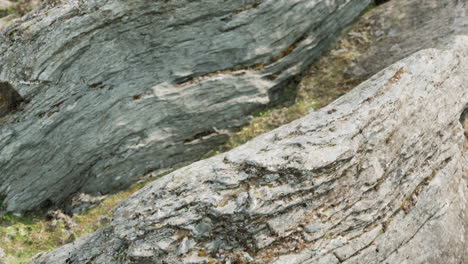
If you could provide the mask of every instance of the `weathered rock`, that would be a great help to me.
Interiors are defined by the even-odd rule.
[[[4,0],[0,0],[0,31],[5,29],[7,26],[11,24],[20,17],[37,7],[42,2],[47,0],[34,0],[18,1],[16,0],[12,1]]]
[[[439,45],[444,45],[451,36],[460,35],[468,35],[468,1],[464,0],[393,0],[380,7],[373,10],[371,15],[366,18],[373,36],[371,48],[366,52],[360,56],[348,71],[352,74],[362,77],[369,77],[391,64],[419,50],[435,47]]]
[[[0,246],[0,264],[5,264],[5,262],[3,258],[5,257],[5,254],[2,248]]]
[[[12,20],[13,18],[13,16],[8,16],[0,18],[0,30],[8,26]]]
[[[80,214],[86,210],[95,207],[100,204],[103,200],[107,198],[107,196],[92,196],[85,194],[82,193],[73,197],[70,200],[67,204],[67,206],[65,209],[68,213],[77,215]]]
[[[468,36],[459,36],[443,49],[428,49],[415,54],[379,73],[330,105],[305,117],[257,138],[231,151],[177,170],[139,191],[118,208],[110,226],[38,259],[34,263],[256,263],[417,263],[436,264],[465,263],[468,258],[467,178],[468,174]]]
[[[187,0],[159,1],[136,0],[131,2],[108,0],[67,0],[57,6],[58,1],[47,1],[39,8],[4,31],[0,39],[0,79],[11,83],[28,103],[22,111],[10,116],[0,128],[0,197],[6,211],[25,211],[42,205],[59,204],[74,193],[102,194],[123,188],[147,173],[199,158],[211,148],[226,141],[228,130],[242,126],[249,121],[248,115],[277,99],[284,88],[294,76],[302,72],[330,43],[338,31],[351,21],[369,4],[370,0],[262,0],[240,0],[219,2],[214,0],[191,1]]]
[[[61,224],[64,227],[69,230],[73,229],[77,224],[76,223],[70,216],[65,214],[60,210],[52,210],[54,211],[49,211],[47,214],[47,218],[50,222],[49,225],[54,228],[55,228]]]
[[[14,5],[14,3],[10,1],[6,0],[0,0],[0,12],[9,8],[13,7]]]

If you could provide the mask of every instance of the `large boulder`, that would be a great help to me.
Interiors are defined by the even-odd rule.
[[[439,264],[464,263],[468,258],[467,172],[468,166],[468,36],[459,36],[444,48],[423,50],[385,69],[327,107],[255,139],[231,151],[180,169],[146,187],[131,197],[118,208],[110,225],[93,234],[48,254],[33,262],[37,264],[90,263],[325,263],[412,263]]]
[[[75,193],[103,194],[124,188],[145,174],[162,170],[184,162],[196,160],[209,150],[226,141],[229,130],[245,125],[249,120],[248,116],[262,107],[276,101],[293,77],[301,73],[331,42],[339,31],[350,22],[369,4],[370,0],[242,0],[226,1],[204,0],[200,1],[186,0],[158,1],[67,0],[63,1],[45,1],[40,7],[5,30],[0,36],[0,80],[9,82],[26,102],[18,110],[0,118],[0,210],[20,212],[43,206],[58,205]]]

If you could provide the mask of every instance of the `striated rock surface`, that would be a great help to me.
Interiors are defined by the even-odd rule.
[[[123,188],[145,174],[169,168],[174,165],[198,159],[212,147],[225,141],[229,130],[240,127],[249,121],[248,115],[277,99],[293,77],[301,73],[330,43],[338,31],[350,22],[369,4],[370,0],[240,0],[219,2],[214,0],[191,1],[187,0],[159,1],[68,0],[59,2],[47,0],[37,9],[0,34],[0,80],[9,82],[25,100],[22,110],[0,119],[0,210],[21,212],[42,206],[59,204],[76,193],[102,194]]]
[[[373,10],[371,15],[366,17],[371,37],[371,47],[355,61],[348,71],[352,75],[359,77],[368,77],[372,75],[391,64],[417,51],[424,49],[446,44],[450,36],[461,35],[468,35],[468,1],[464,0],[393,0]]]
[[[109,226],[89,236],[84,237],[33,262],[37,264],[88,263],[285,263],[413,263],[437,264],[466,263],[468,259],[467,177],[468,173],[468,36],[459,36],[442,49],[423,50],[385,69],[327,107],[255,139],[236,149],[178,170],[139,191],[118,208]]]

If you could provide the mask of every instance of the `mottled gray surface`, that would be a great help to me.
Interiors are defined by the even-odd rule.
[[[460,36],[443,49],[430,49],[419,52],[387,68],[330,105],[305,117],[259,137],[231,151],[180,169],[146,187],[131,197],[118,208],[110,225],[89,236],[80,239],[33,262],[37,264],[88,263],[313,263],[331,264],[336,263],[399,263],[449,264],[468,263],[468,218],[466,214],[468,165],[468,36]]]
[[[57,1],[47,1],[38,9],[0,34],[0,79],[11,82],[28,102],[21,111],[0,122],[0,203],[5,211],[23,211],[62,202],[75,193],[104,193],[122,188],[149,172],[167,168],[182,162],[197,160],[210,149],[226,140],[228,131],[246,124],[249,120],[248,115],[276,99],[292,77],[302,72],[328,45],[340,29],[353,20],[368,4],[370,0],[238,0],[230,1],[206,0],[136,1],[96,0],[67,0],[55,7]]]
[[[6,10],[11,7],[14,6],[14,3],[10,1],[6,0],[0,0],[0,12]]]
[[[389,65],[417,51],[442,45],[449,40],[448,36],[461,35],[468,35],[468,0],[391,0],[378,8],[374,9],[366,20],[369,24],[373,39],[371,48],[360,56],[348,71],[359,76],[369,77]]]
[[[5,256],[5,254],[2,248],[0,246],[0,264],[4,264],[4,260],[3,259]]]

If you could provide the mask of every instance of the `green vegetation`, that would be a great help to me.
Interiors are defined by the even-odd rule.
[[[245,127],[239,132],[232,135],[226,144],[210,155],[217,154],[241,145],[259,135],[274,129],[288,123],[305,115],[310,111],[316,110],[327,105],[348,91],[361,83],[365,79],[355,78],[345,73],[348,66],[361,54],[368,49],[373,38],[370,26],[370,16],[373,10],[369,8],[356,24],[343,32],[339,40],[332,49],[323,56],[316,62],[312,66],[304,75],[302,81],[299,83],[296,98],[293,104],[287,102],[286,104],[257,114],[254,118],[250,125]]]
[[[91,233],[107,224],[118,204],[127,198],[133,193],[142,188],[145,184],[141,183],[133,186],[127,190],[116,194],[109,197],[98,206],[89,210],[81,215],[73,216],[72,221],[77,225],[69,225],[66,220],[60,219],[51,219],[45,220],[44,216],[29,215],[20,217],[12,215],[6,215],[0,218],[0,244],[7,256],[6,261],[10,264],[18,264],[27,263],[35,255],[41,252],[45,252],[50,251],[60,246],[70,242],[83,235]]]
[[[13,4],[8,6],[3,6],[3,8],[0,4],[0,30],[4,27],[10,24],[16,19],[24,15],[35,8],[36,7],[40,4],[42,0],[11,0],[9,1]]]
[[[40,4],[43,0],[9,0],[15,4],[12,8],[8,9],[10,10],[10,14],[12,14],[17,17],[20,17],[31,11]]]

